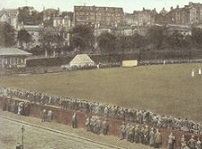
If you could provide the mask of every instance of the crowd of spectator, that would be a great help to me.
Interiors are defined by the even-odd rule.
[[[48,95],[43,93],[27,91],[23,91],[18,89],[15,89],[0,87],[0,95],[3,96],[11,98],[18,98],[23,99],[32,103],[44,105],[49,105],[58,106],[64,109],[76,110],[96,115],[100,115],[104,116],[108,118],[112,118],[136,123],[150,125],[154,127],[161,128],[165,128],[169,129],[195,133],[197,134],[201,134],[202,132],[202,125],[200,122],[196,122],[192,120],[185,119],[172,117],[172,116],[165,115],[161,115],[150,111],[151,110],[143,110],[131,108],[126,108],[115,105],[104,104],[96,102],[93,102],[89,100],[77,99],[73,98],[56,96]]]
[[[102,134],[107,135],[109,131],[109,127],[108,118],[117,119],[123,121],[123,123],[120,128],[120,138],[121,140],[125,139],[132,142],[140,143],[158,148],[162,145],[162,139],[160,131],[159,133],[159,128],[163,128],[173,130],[179,130],[179,131],[195,133],[200,135],[202,132],[202,125],[200,122],[196,122],[192,120],[177,118],[170,116],[157,114],[152,112],[148,110],[143,110],[131,108],[126,108],[115,105],[104,104],[88,100],[78,99],[66,97],[54,96],[38,92],[24,91],[18,89],[14,89],[2,87],[0,87],[0,96],[8,99],[6,106],[7,110],[13,111],[17,111],[18,115],[29,115],[29,109],[31,104],[48,105],[56,106],[66,110],[71,110],[85,112],[90,117],[87,117],[85,125],[86,125],[87,130],[96,134]],[[42,119],[42,121],[52,121],[52,111],[46,111],[44,108]],[[168,135],[168,148],[173,149],[173,145],[175,141],[175,138],[173,134]],[[77,127],[77,114],[75,111],[72,117],[72,127],[75,128]],[[183,136],[181,142],[181,149],[191,148],[189,144],[191,140],[186,140],[186,145],[183,145]],[[9,100],[13,98],[19,98],[24,100],[25,102],[16,103]],[[192,149],[197,149],[197,141],[200,145],[200,139],[192,138],[195,142],[194,143],[196,147]],[[104,120],[100,119],[105,116]]]
[[[85,124],[88,132],[89,131],[90,131],[94,133],[99,135],[100,134],[107,135],[109,130],[109,124],[107,119],[106,119],[102,121],[99,116],[95,115],[93,115],[91,116],[86,119],[86,123]]]

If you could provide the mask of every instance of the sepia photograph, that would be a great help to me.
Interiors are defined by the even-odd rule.
[[[202,91],[200,87],[202,87],[202,0],[107,0],[0,0],[0,130],[0,149],[202,149]]]

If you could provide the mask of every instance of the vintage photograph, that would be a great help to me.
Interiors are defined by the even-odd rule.
[[[0,130],[0,149],[202,149],[202,93],[201,89],[202,85],[202,0],[118,0],[10,0],[0,0]]]

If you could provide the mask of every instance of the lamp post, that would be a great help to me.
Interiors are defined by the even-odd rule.
[[[21,142],[22,140],[21,144],[22,142],[22,149],[24,149],[24,133],[25,129],[23,124],[21,128],[22,133],[22,137]]]

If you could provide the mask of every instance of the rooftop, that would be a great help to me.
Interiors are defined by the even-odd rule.
[[[1,10],[0,11],[0,16],[2,16],[4,14],[11,16],[16,16],[18,13],[18,9],[3,9]]]
[[[17,48],[12,48],[0,47],[0,56],[12,56],[10,55],[15,56],[19,56],[17,55],[22,56],[28,56],[33,55],[31,53],[21,50]]]

